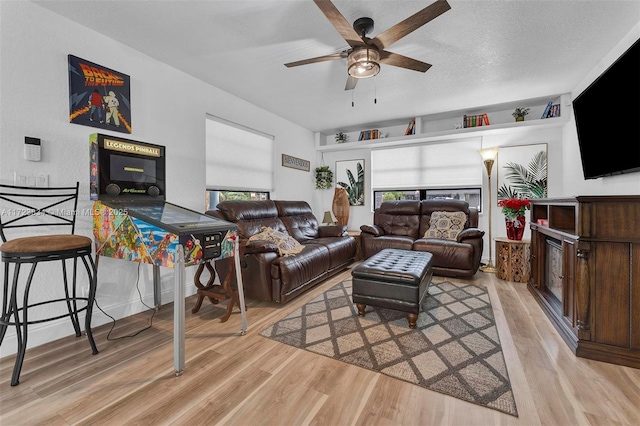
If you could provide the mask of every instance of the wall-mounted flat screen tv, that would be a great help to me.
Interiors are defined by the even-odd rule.
[[[573,101],[573,106],[584,177],[586,180],[625,173],[640,172],[640,40],[638,40]]]

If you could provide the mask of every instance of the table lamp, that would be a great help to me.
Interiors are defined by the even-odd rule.
[[[334,225],[337,221],[337,220],[334,214],[330,211],[325,211],[324,214],[322,221],[323,224],[332,225]]]

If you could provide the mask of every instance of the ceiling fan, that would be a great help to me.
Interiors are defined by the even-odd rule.
[[[348,77],[345,90],[351,90],[355,88],[358,79],[373,77],[379,73],[381,63],[425,73],[431,66],[430,64],[384,50],[391,45],[451,8],[446,0],[438,0],[411,16],[400,22],[373,38],[366,37],[373,29],[374,23],[373,19],[366,17],[359,18],[351,25],[330,0],[314,0],[314,2],[349,45],[350,48],[342,52],[286,63],[285,67],[291,67],[332,60],[347,58],[348,66]]]

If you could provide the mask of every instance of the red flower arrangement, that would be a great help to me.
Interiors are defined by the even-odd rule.
[[[525,216],[525,211],[530,209],[531,204],[529,200],[524,198],[509,198],[505,199],[499,200],[498,204],[502,209],[502,213],[507,217],[511,219],[515,219],[519,216]]]

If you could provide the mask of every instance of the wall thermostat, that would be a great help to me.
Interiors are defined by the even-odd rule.
[[[33,161],[40,161],[41,157],[41,140],[37,138],[25,137],[24,156],[26,160]]]

